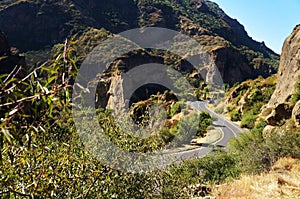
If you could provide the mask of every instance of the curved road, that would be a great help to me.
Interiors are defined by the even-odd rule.
[[[206,107],[207,101],[198,101],[194,102],[190,102],[191,106],[199,111],[204,111],[208,112],[211,116],[217,117],[217,121],[213,121],[213,125],[221,129],[223,135],[221,139],[216,142],[212,144],[208,144],[208,145],[204,147],[205,146],[196,149],[185,151],[177,153],[178,154],[177,159],[179,160],[183,160],[188,159],[192,157],[202,157],[206,155],[209,151],[211,151],[214,145],[223,146],[224,146],[228,143],[230,139],[234,137],[238,137],[238,134],[246,131],[240,128],[240,127],[229,121],[224,117],[212,111]]]

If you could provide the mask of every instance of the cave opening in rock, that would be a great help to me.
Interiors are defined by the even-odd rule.
[[[142,86],[135,90],[131,97],[129,101],[129,107],[131,107],[131,105],[140,101],[143,101],[148,99],[153,95],[155,95],[159,93],[162,94],[166,91],[170,92],[171,90],[168,88],[162,85],[158,84],[150,83],[151,84],[146,84]]]

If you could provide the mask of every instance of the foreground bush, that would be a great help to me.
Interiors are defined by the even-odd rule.
[[[268,171],[273,164],[280,158],[287,157],[291,157],[300,158],[300,130],[296,129],[288,130],[279,128],[274,130],[271,135],[263,137],[262,132],[265,125],[261,120],[254,128],[251,132],[241,134],[239,138],[232,140],[229,147],[231,151],[239,157],[239,166],[242,170],[242,172],[251,173],[258,173]]]
[[[66,42],[65,45],[56,46],[58,52],[55,55],[55,59],[51,60],[24,76],[18,76],[19,66],[10,74],[0,76],[1,109],[0,158],[0,198],[188,198],[187,193],[183,191],[187,186],[197,183],[219,182],[227,178],[236,176],[235,157],[223,152],[217,153],[202,159],[184,162],[179,165],[172,165],[165,170],[150,173],[128,174],[109,168],[85,151],[74,126],[71,114],[72,105],[71,100],[72,88],[71,84],[76,74],[76,53],[72,47],[75,42]],[[207,114],[203,113],[194,117],[196,122],[200,116],[204,123],[195,123],[196,127],[206,127],[211,121]],[[99,116],[101,122],[108,127],[112,124],[104,121],[109,117],[103,112]]]

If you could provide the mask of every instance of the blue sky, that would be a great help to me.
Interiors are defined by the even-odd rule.
[[[238,20],[245,28],[249,36],[256,40],[260,42],[265,41],[266,45],[277,53],[281,53],[281,49],[284,41],[286,37],[290,34],[295,26],[300,23],[300,0],[210,0],[217,3],[229,16]]]

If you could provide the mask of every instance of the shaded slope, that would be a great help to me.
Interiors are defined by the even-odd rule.
[[[172,1],[166,0],[90,0],[86,1],[80,0],[70,0],[66,1],[60,0],[35,1],[31,0],[21,1],[15,0],[10,3],[7,1],[0,3],[0,26],[7,35],[12,44],[25,52],[32,50],[37,51],[61,42],[67,37],[77,34],[82,35],[88,28],[105,29],[110,32],[115,33],[134,28],[154,26],[163,27],[183,32],[193,37],[204,46],[214,59],[226,83],[233,84],[250,78],[254,78],[260,76],[266,77],[276,72],[278,61],[278,55],[268,48],[262,43],[257,42],[250,38],[244,28],[238,21],[227,16],[216,4],[209,1],[183,0]]]

